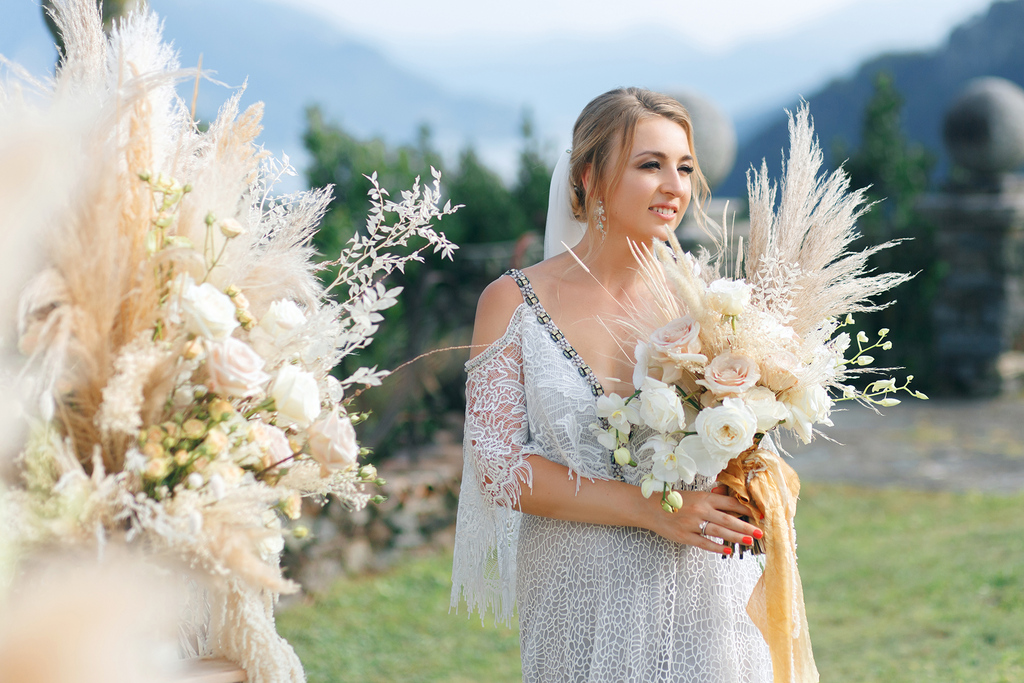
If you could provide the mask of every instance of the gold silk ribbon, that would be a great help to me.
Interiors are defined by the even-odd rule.
[[[819,676],[814,662],[806,617],[802,587],[797,565],[794,519],[800,486],[797,474],[775,452],[755,446],[731,461],[718,477],[719,483],[727,487],[733,495],[751,511],[751,517],[764,533],[761,543],[764,549],[765,567],[761,577],[755,586],[747,605],[748,614],[767,642],[771,656],[775,683],[817,683]]]

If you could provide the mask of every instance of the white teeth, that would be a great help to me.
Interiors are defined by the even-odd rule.
[[[654,207],[653,210],[658,213],[664,215],[674,215],[675,211],[674,209],[658,207]]]

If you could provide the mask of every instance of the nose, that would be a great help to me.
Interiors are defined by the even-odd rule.
[[[682,176],[673,169],[667,174],[663,182],[661,188],[664,193],[672,196],[681,197],[689,195],[690,182],[689,176]]]

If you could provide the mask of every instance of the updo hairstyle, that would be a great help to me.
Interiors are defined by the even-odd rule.
[[[569,174],[571,210],[575,218],[589,226],[593,225],[594,207],[604,191],[610,191],[619,180],[628,162],[627,154],[621,154],[615,169],[608,168],[617,144],[619,151],[632,149],[637,125],[641,120],[656,116],[664,117],[680,125],[685,131],[693,160],[694,170],[690,177],[694,205],[701,207],[709,194],[709,188],[697,162],[694,146],[691,119],[685,107],[672,97],[637,87],[614,89],[595,98],[583,109],[574,126]],[[582,179],[589,166],[590,170],[590,186],[586,188]]]

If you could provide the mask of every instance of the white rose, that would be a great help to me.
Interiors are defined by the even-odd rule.
[[[655,379],[647,377],[641,386],[639,416],[642,422],[658,432],[669,433],[683,429],[685,422],[685,416],[681,400],[675,388]]]
[[[780,422],[790,419],[790,412],[786,406],[777,400],[773,390],[763,386],[756,386],[742,396],[742,400],[754,413],[757,418],[757,431],[766,432],[772,429]]]
[[[331,411],[326,417],[313,424],[308,430],[309,438],[308,442],[313,458],[325,468],[334,470],[341,469],[348,469],[356,465],[359,449],[355,431],[348,417],[342,417],[335,411]]]
[[[208,383],[211,390],[221,395],[240,398],[255,396],[271,376],[263,372],[264,360],[246,343],[233,337],[229,337],[221,342],[208,342],[207,347],[206,369],[209,375]]]
[[[726,397],[719,407],[702,410],[695,419],[695,428],[704,446],[713,458],[721,462],[723,467],[731,459],[753,445],[753,438],[757,432],[757,418],[753,411],[738,398]]]
[[[719,279],[713,282],[708,286],[706,298],[712,309],[726,316],[737,316],[741,315],[745,307],[750,301],[752,287],[742,280]]]
[[[791,421],[787,422],[805,444],[810,442],[813,437],[813,428],[815,424],[833,425],[828,416],[832,406],[832,401],[824,387],[817,385],[805,388],[792,390],[782,395],[781,400],[785,403],[791,414]]]
[[[746,391],[755,386],[761,375],[759,368],[754,360],[746,356],[730,352],[726,352],[716,357],[706,366],[703,379],[697,380],[697,383],[706,387],[717,396],[735,395]]]
[[[313,374],[303,371],[292,365],[286,364],[279,371],[271,390],[271,395],[275,402],[275,409],[285,424],[296,424],[301,427],[307,427],[321,412],[319,392],[316,380]]]
[[[287,299],[281,299],[271,303],[268,309],[259,322],[260,327],[275,339],[291,332],[305,324],[307,319],[300,307],[292,301]]]
[[[701,344],[699,339],[700,325],[692,316],[683,316],[654,331],[649,338],[648,363],[662,367],[662,382],[673,383],[682,378],[682,370],[686,364],[704,364],[707,360],[705,356],[700,354]]]
[[[229,297],[208,282],[197,286],[187,281],[181,292],[181,305],[187,328],[192,333],[214,340],[220,341],[228,338],[239,325],[236,315],[236,307]]]

